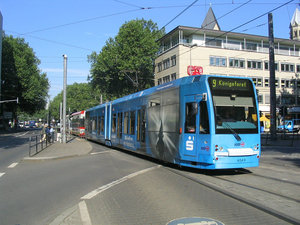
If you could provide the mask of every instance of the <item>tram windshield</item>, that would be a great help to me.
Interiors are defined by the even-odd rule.
[[[257,115],[256,102],[252,84],[250,80],[237,79],[231,78],[210,78],[210,85],[212,94],[215,117],[216,125],[215,123],[216,134],[225,134],[230,133],[234,135],[249,133],[258,133],[258,126]]]

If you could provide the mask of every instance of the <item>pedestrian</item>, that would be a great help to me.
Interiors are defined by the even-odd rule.
[[[50,131],[49,129],[50,135],[50,141],[53,142],[54,142],[54,133],[53,126],[50,126]]]
[[[47,126],[46,127],[46,131],[45,129],[46,133],[47,141],[49,144],[50,140],[50,125],[49,125]]]
[[[46,130],[47,124],[45,124],[42,128],[41,134],[41,138],[40,142],[41,142],[45,141],[46,137]]]

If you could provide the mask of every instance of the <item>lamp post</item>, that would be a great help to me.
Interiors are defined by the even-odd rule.
[[[66,100],[67,78],[67,55],[63,55],[64,61],[64,77],[63,81],[64,79],[63,90],[63,133],[62,131],[63,139],[63,143],[66,143]]]

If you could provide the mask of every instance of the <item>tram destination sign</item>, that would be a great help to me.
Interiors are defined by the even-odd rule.
[[[229,78],[215,77],[211,77],[210,79],[209,77],[209,82],[211,90],[215,90],[215,91],[219,90],[241,91],[247,91],[251,90],[252,84],[250,80],[243,79]]]

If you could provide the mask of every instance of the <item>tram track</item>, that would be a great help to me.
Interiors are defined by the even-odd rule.
[[[295,185],[300,186],[300,182],[295,182],[287,180],[285,180],[277,178],[272,177],[259,174],[255,174],[247,172],[241,169],[242,170],[238,170],[240,173],[247,174],[254,176],[268,179],[272,180],[286,183]]]
[[[233,184],[239,185],[240,186],[249,188],[257,190],[262,192],[266,192],[264,193],[275,195],[273,196],[278,197],[285,198],[286,200],[293,201],[300,204],[300,200],[294,199],[290,197],[274,192],[264,189],[253,186],[252,186],[245,184],[240,183],[226,179],[219,177],[214,177],[217,179],[229,182]],[[288,183],[291,184],[291,182],[287,182],[277,179],[279,181],[284,183]],[[295,185],[299,186],[299,184],[292,183]],[[271,179],[274,180],[276,179]]]
[[[292,216],[299,213],[293,213],[280,207],[276,206],[275,202],[279,202],[282,206],[286,206],[287,204],[296,210],[300,208],[300,200],[274,192],[266,190],[266,188],[261,188],[254,185],[245,184],[234,181],[231,181],[228,177],[228,179],[220,177],[216,174],[210,175],[212,174],[196,173],[195,171],[185,170],[178,170],[166,167],[166,169],[172,172],[209,188],[251,206],[255,208],[292,224],[300,224],[300,218]],[[279,179],[272,179],[271,177],[267,177],[264,179],[269,179],[275,181],[286,182]],[[287,182],[285,183],[293,183],[289,185],[295,185],[299,186],[298,182]],[[267,198],[269,202],[274,202],[274,204],[265,204],[267,203],[263,200]],[[246,176],[253,175],[249,173],[245,173]],[[264,176],[261,176],[262,179]]]

